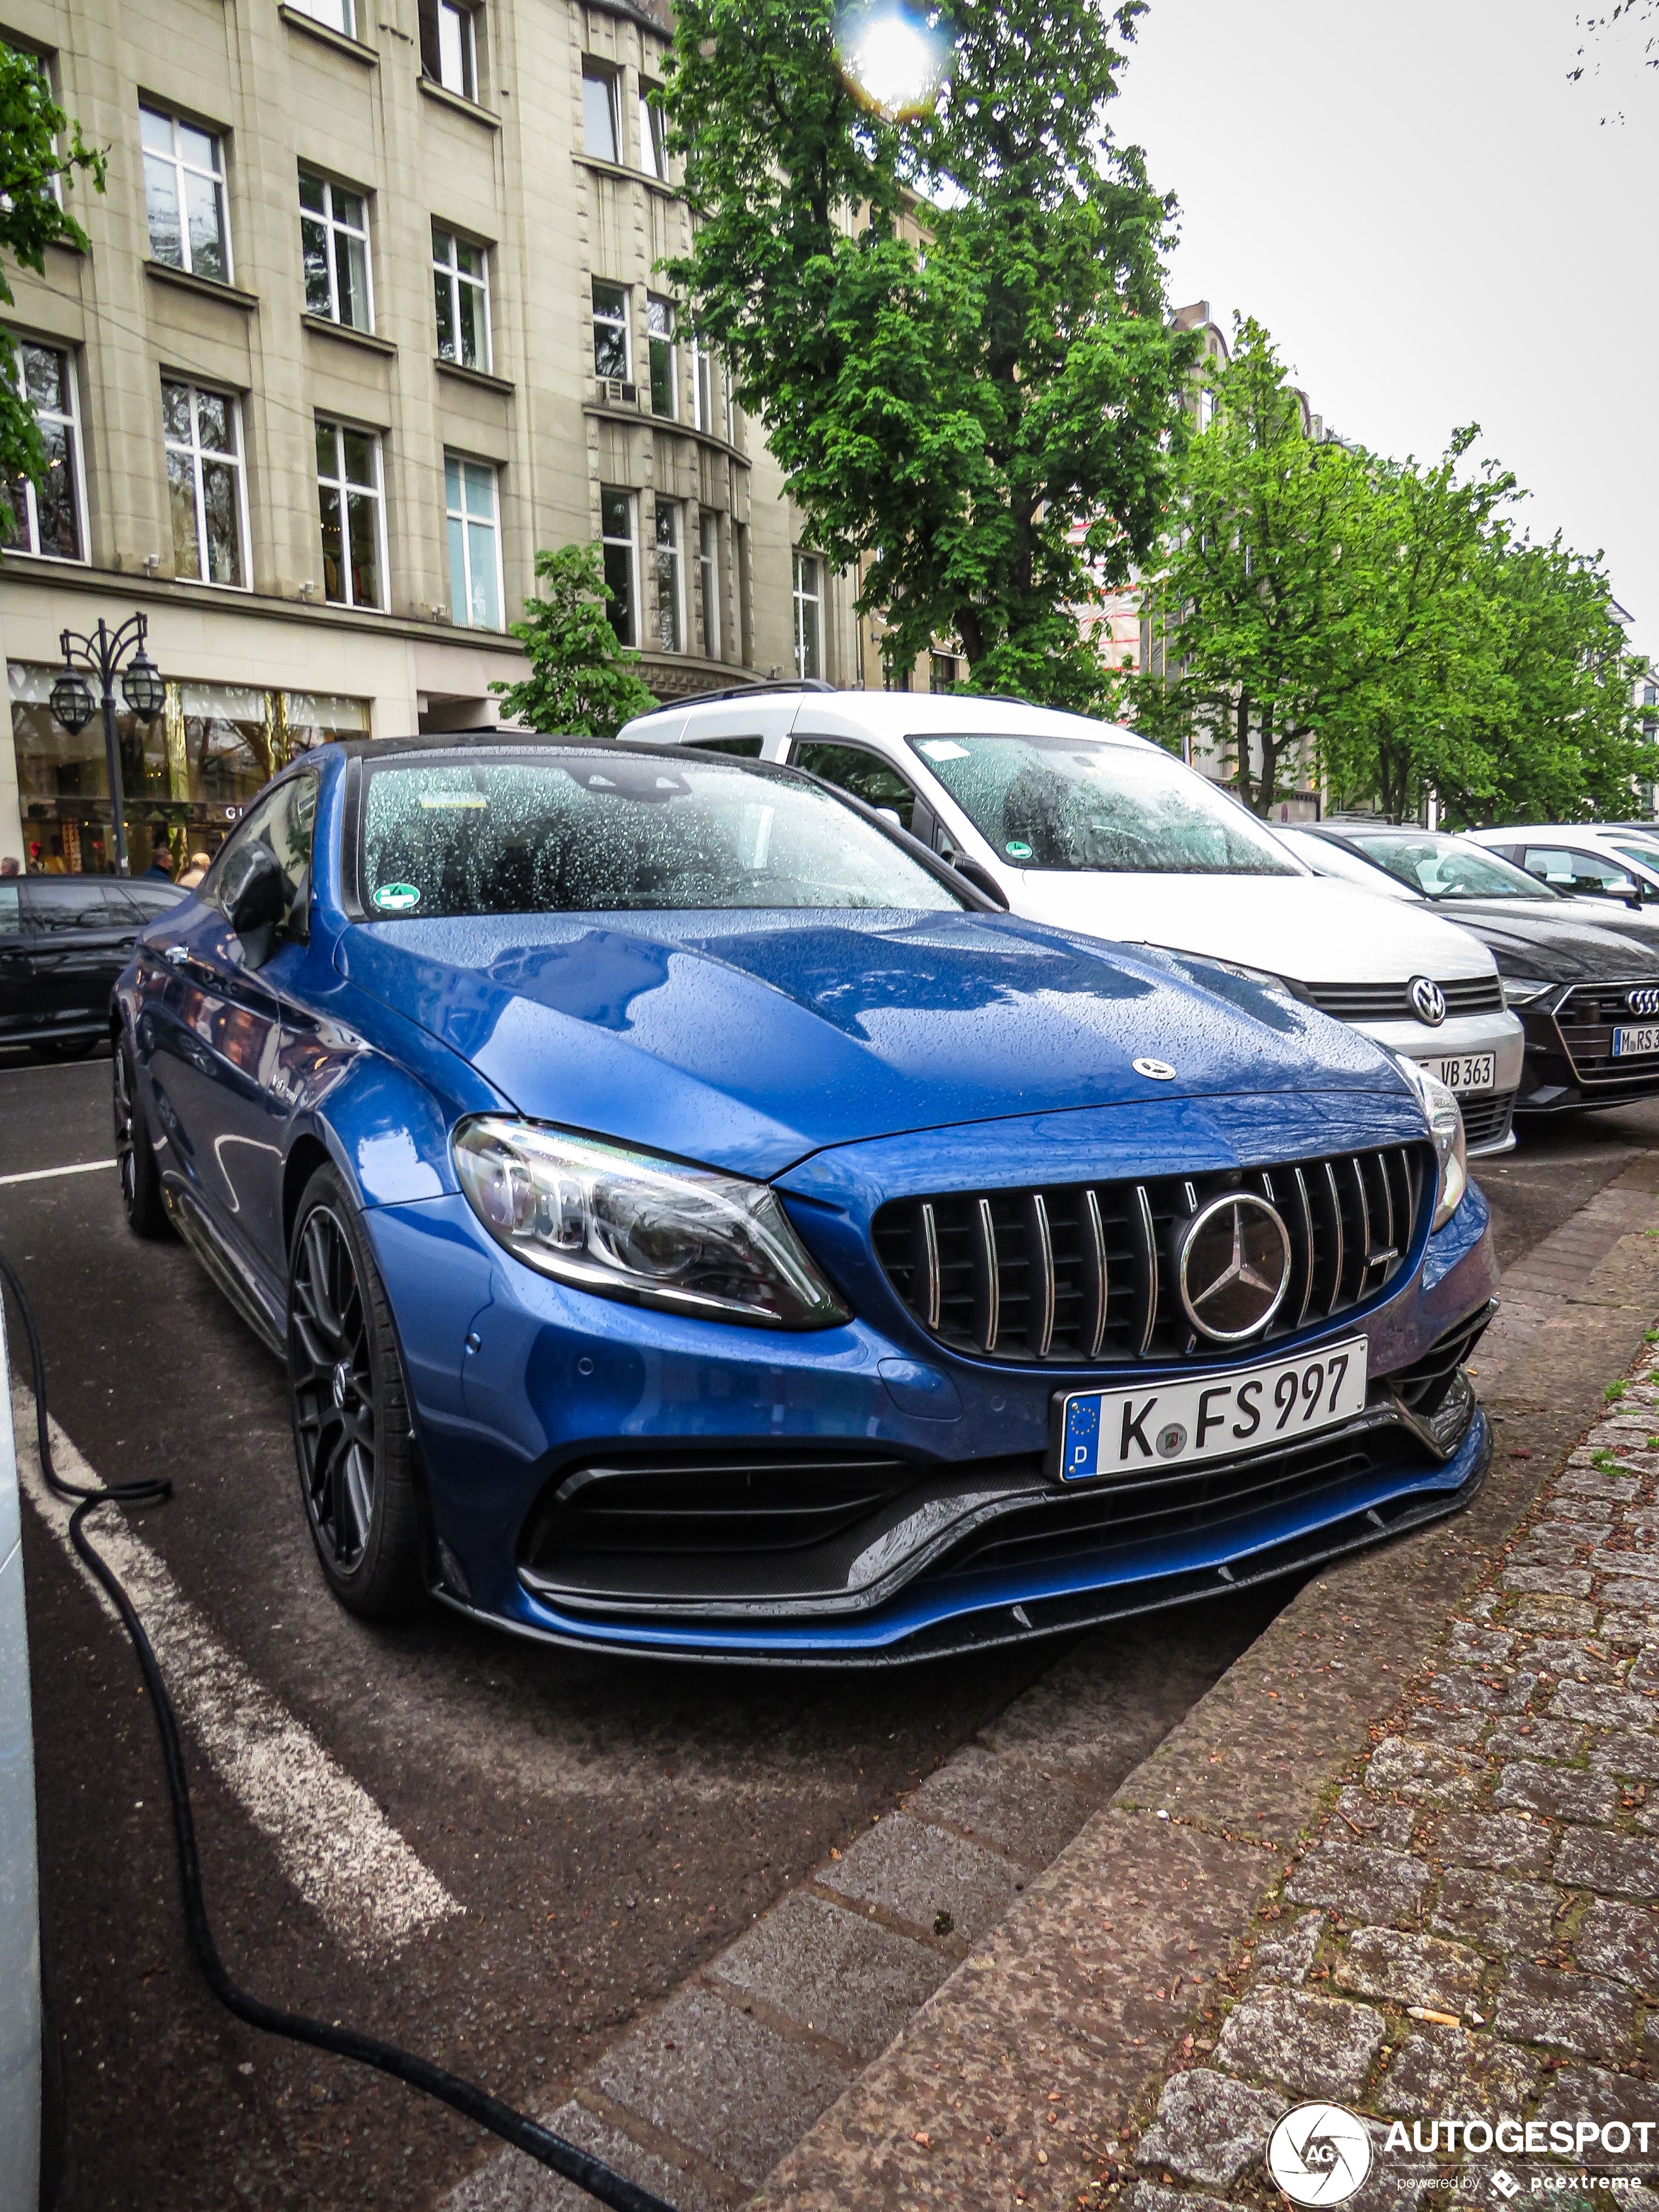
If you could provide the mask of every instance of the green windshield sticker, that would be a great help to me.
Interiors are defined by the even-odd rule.
[[[1011,840],[1006,842],[1005,849],[1008,855],[1018,860],[1024,860],[1031,857],[1033,848],[1030,843],[1020,840]]]
[[[392,883],[379,887],[374,894],[374,903],[379,910],[392,912],[404,912],[411,909],[418,904],[422,894],[417,887],[405,883]]]

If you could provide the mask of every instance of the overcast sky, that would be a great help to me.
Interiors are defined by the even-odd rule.
[[[1534,535],[1605,552],[1614,594],[1633,616],[1632,644],[1659,655],[1659,70],[1641,67],[1642,44],[1659,26],[1659,13],[1592,44],[1583,82],[1566,82],[1582,40],[1573,0],[1151,0],[1113,115],[1117,137],[1145,146],[1153,181],[1180,196],[1182,240],[1170,274],[1174,304],[1206,297],[1224,331],[1236,307],[1267,323],[1317,410],[1345,434],[1395,455],[1438,453],[1455,424],[1480,422],[1484,451],[1500,457],[1533,495],[1522,511]]]

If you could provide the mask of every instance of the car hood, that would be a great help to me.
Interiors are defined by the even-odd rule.
[[[1535,908],[1522,900],[1457,901],[1459,924],[1477,936],[1492,951],[1502,973],[1551,982],[1597,981],[1659,976],[1659,930],[1645,941],[1620,927],[1601,926],[1593,919],[1542,902]]]
[[[1491,975],[1492,962],[1478,941],[1437,915],[1321,877],[1013,871],[1000,869],[1016,912],[1097,936],[1168,946],[1258,968],[1306,983],[1401,982],[1420,973],[1443,981]]]
[[[520,916],[356,925],[343,933],[335,960],[349,981],[441,1037],[523,1114],[751,1175],[770,1176],[819,1148],[912,1130],[1090,1107],[1243,1094],[1396,1093],[1406,1086],[1389,1061],[1358,1033],[1259,985],[1161,953],[1115,951],[1007,915],[815,912]],[[1176,1076],[1162,1082],[1133,1071],[1138,1057],[1168,1062]],[[1344,1142],[1334,1100],[1332,1147]]]

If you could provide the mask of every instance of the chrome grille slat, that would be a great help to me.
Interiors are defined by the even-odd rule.
[[[970,1356],[1069,1368],[1239,1358],[1385,1296],[1420,1249],[1436,1181],[1429,1147],[1407,1145],[1297,1162],[1128,1182],[969,1191],[890,1201],[872,1224],[877,1257],[897,1294],[930,1336]],[[1265,1333],[1246,1343],[1223,1347],[1195,1335],[1179,1301],[1175,1265],[1186,1222],[1231,1190],[1257,1192],[1278,1208],[1291,1243],[1289,1295]]]
[[[1419,1018],[1410,1003],[1408,981],[1376,984],[1315,983],[1307,987],[1316,1006],[1333,1018],[1352,1022],[1393,1020],[1416,1021]],[[1503,1011],[1502,985],[1495,975],[1439,982],[1447,1006],[1447,1019]]]

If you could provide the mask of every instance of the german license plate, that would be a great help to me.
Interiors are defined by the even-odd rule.
[[[1612,1051],[1614,1057],[1659,1054],[1659,1024],[1635,1026],[1618,1026],[1613,1029]]]
[[[1428,1060],[1422,1063],[1430,1073],[1459,1096],[1494,1091],[1496,1079],[1496,1059],[1492,1052]]]
[[[1156,1387],[1064,1394],[1058,1405],[1057,1442],[1051,1449],[1051,1470],[1068,1483],[1105,1478],[1129,1479],[1144,1473],[1245,1453],[1273,1443],[1292,1442],[1353,1419],[1364,1410],[1366,1398],[1368,1341],[1363,1335],[1309,1355],[1278,1359]]]

